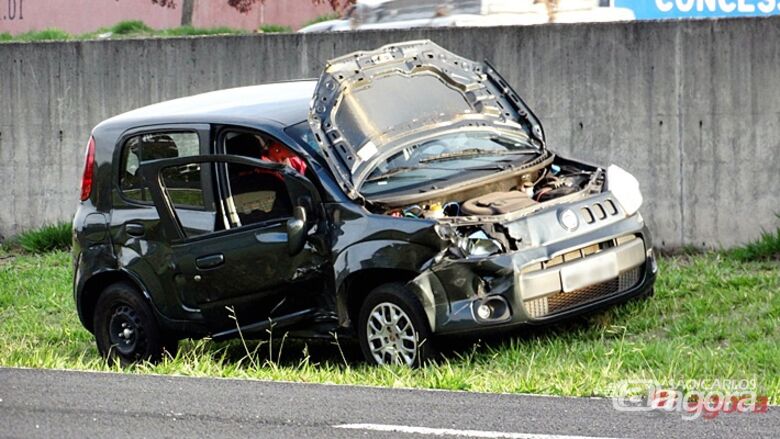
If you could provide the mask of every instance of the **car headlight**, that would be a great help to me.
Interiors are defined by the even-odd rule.
[[[453,229],[450,225],[446,224],[434,224],[434,230],[441,239],[448,240],[452,240],[456,235]]]
[[[459,252],[462,257],[484,257],[503,252],[503,247],[501,243],[495,239],[491,238],[482,230],[477,231],[465,236],[460,235],[454,228],[447,224],[436,224],[433,229],[442,240],[450,241]]]
[[[618,166],[614,165],[610,165],[607,169],[607,174],[606,178],[607,188],[613,195],[629,216],[637,212],[643,201],[638,180],[632,175]]]
[[[466,237],[461,237],[458,241],[458,246],[466,257],[485,257],[502,252],[502,246],[497,240],[490,238],[484,231],[477,231]]]

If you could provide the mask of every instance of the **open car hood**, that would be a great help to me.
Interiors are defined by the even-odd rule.
[[[540,147],[544,148],[544,134],[540,123],[523,101],[488,62],[480,63],[460,57],[427,40],[420,40],[388,45],[372,51],[355,52],[329,61],[320,77],[311,102],[308,120],[326,160],[345,192],[353,199],[359,198],[358,189],[376,162],[396,152],[423,135],[430,135],[431,131],[476,126],[488,129],[520,130]]]

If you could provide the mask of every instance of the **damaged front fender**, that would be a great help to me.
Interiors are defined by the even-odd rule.
[[[471,332],[482,329],[549,322],[621,301],[648,291],[652,288],[656,271],[650,235],[640,216],[635,215],[617,220],[606,226],[583,230],[579,233],[561,231],[557,234],[532,236],[535,245],[484,257],[456,256],[451,248],[442,251],[408,284],[422,303],[432,331],[438,334]],[[549,222],[545,215],[537,215],[520,221],[518,227],[528,220],[531,229],[540,229],[534,224],[538,221]]]
[[[423,305],[431,328],[435,333],[448,326],[459,326],[459,322],[472,325],[476,318],[474,306],[489,295],[511,293],[512,289],[513,258],[508,254],[500,254],[490,257],[477,259],[469,258],[456,258],[440,255],[418,276],[409,283],[410,288],[414,291]]]

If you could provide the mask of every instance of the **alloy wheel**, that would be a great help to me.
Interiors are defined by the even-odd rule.
[[[403,309],[392,303],[384,302],[375,306],[370,312],[366,326],[368,345],[374,360],[381,365],[387,365],[391,364],[412,366],[417,358],[418,348],[418,334],[410,318]]]

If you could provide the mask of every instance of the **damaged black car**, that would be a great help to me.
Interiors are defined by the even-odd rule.
[[[306,338],[356,337],[369,363],[416,365],[433,356],[438,335],[495,331],[530,324],[542,324],[593,311],[638,296],[651,295],[657,269],[650,234],[638,209],[643,201],[636,178],[617,166],[601,167],[562,157],[547,148],[541,122],[492,66],[457,56],[429,41],[411,41],[331,59],[318,81],[294,81],[217,91],[149,106],[108,119],[94,128],[87,147],[80,204],[74,219],[74,294],[81,323],[94,334],[99,351],[111,362],[128,364],[175,353],[178,340],[186,338],[266,338],[270,329]]]

